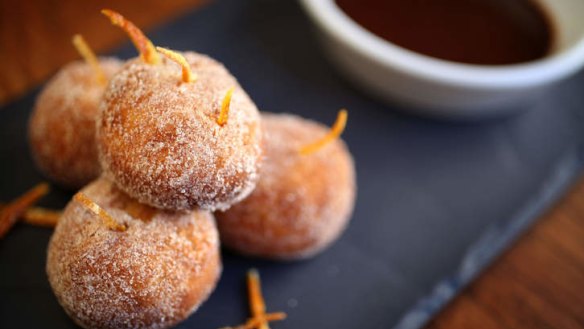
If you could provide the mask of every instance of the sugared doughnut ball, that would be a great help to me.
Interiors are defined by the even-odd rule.
[[[100,171],[95,140],[95,123],[98,113],[100,101],[106,86],[99,83],[93,70],[89,64],[81,61],[76,61],[65,66],[47,84],[37,99],[29,123],[28,132],[30,145],[34,161],[39,169],[52,180],[65,187],[76,189],[81,187],[93,180],[99,175]],[[101,58],[99,62],[108,80],[122,66],[122,62],[113,58]]]
[[[295,116],[283,114],[279,115],[263,113],[262,122],[265,158],[260,173],[260,179],[256,188],[251,195],[225,212],[217,212],[216,215],[222,243],[236,251],[249,255],[275,259],[292,259],[309,257],[324,249],[340,235],[349,220],[354,206],[356,191],[355,171],[352,157],[342,140],[337,139],[316,152],[308,155],[300,155],[299,149],[303,146],[311,143],[325,135],[328,129],[320,124]]]
[[[193,211],[178,213],[160,211],[137,203],[118,190],[107,180],[101,178],[80,191],[104,210],[118,223],[128,228],[124,232],[111,229],[101,217],[96,215],[75,199],[68,204],[51,239],[48,250],[47,271],[50,284],[59,302],[75,322],[85,328],[168,328],[183,320],[196,310],[214,289],[221,271],[218,235],[212,214],[204,211]]]
[[[103,111],[97,127],[97,136],[100,159],[105,173],[124,191],[141,202],[158,208],[179,210],[197,207],[210,210],[225,209],[247,196],[256,185],[261,152],[260,143],[261,136],[258,110],[230,73],[218,62],[206,56],[190,52],[183,54],[197,77],[196,81],[187,83],[181,81],[181,67],[165,58],[160,65],[149,65],[139,59],[131,60],[112,80],[104,96],[102,107]],[[231,100],[228,121],[223,126],[217,123],[223,100],[230,87],[235,87]]]

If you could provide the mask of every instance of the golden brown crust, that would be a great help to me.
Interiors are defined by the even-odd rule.
[[[134,201],[122,193],[107,180],[100,178],[81,191],[116,219],[128,227],[124,233],[109,229],[104,222],[77,202],[73,201],[67,206],[50,242],[48,251],[47,270],[49,281],[60,303],[76,323],[86,328],[168,328],[185,319],[207,298],[216,285],[221,269],[218,234],[211,214],[203,211],[177,213],[158,211],[152,216],[137,218],[130,215],[125,209],[134,208]]]
[[[53,78],[49,81],[37,99],[29,123],[28,132],[30,145],[33,157],[39,169],[52,180],[65,187],[76,189],[81,187],[88,183],[99,175],[100,171],[95,140],[95,121],[97,117],[100,99],[106,87],[99,83],[91,66],[80,60],[67,65]],[[101,58],[100,63],[107,78],[111,77],[122,66],[122,62],[113,58]]]
[[[97,135],[100,158],[105,173],[124,191],[141,202],[158,208],[179,210],[197,207],[205,209],[224,209],[248,195],[255,186],[261,152],[259,114],[254,104],[229,72],[219,63],[209,57],[191,52],[183,53],[198,80],[188,83],[181,82],[181,67],[165,58],[160,65],[148,65],[137,59],[129,61],[121,72],[113,78],[104,96],[102,117],[98,120]],[[216,122],[224,95],[230,87],[235,87],[228,122],[221,127]]]
[[[356,184],[353,160],[344,143],[339,138],[315,153],[304,156],[299,153],[301,147],[314,141],[327,133],[327,128],[314,122],[290,115],[279,115],[262,113],[264,153],[265,157],[260,173],[260,179],[256,188],[251,195],[225,212],[217,212],[216,216],[223,244],[239,252],[250,255],[278,259],[292,259],[312,256],[326,247],[340,235],[349,219],[354,205]]]

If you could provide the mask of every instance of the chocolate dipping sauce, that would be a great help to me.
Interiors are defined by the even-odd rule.
[[[529,0],[335,0],[339,7],[356,22],[371,32],[395,44],[413,51],[434,57],[451,61],[474,64],[497,65],[521,63],[539,59],[549,54],[552,43],[553,28],[548,17],[537,4]]]

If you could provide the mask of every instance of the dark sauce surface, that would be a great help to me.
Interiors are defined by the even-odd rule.
[[[430,56],[452,61],[475,64],[496,65],[512,64],[531,61],[544,57],[549,53],[552,43],[553,28],[547,16],[537,4],[529,0],[335,0],[340,8],[357,23],[373,33],[404,48]]]

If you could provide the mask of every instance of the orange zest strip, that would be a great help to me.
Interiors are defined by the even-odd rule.
[[[150,221],[159,211],[155,208],[133,201],[131,201],[124,206],[124,210],[131,216],[146,222]]]
[[[180,53],[161,47],[156,47],[157,50],[165,56],[178,64],[182,67],[182,81],[186,83],[190,82],[194,82],[196,80],[196,76],[192,72],[189,64],[184,57]]]
[[[325,136],[318,140],[310,144],[301,147],[299,151],[301,155],[308,155],[316,152],[339,137],[345,129],[348,115],[347,109],[341,109],[338,114],[337,118],[333,126],[329,132]]]
[[[49,192],[49,185],[45,183],[42,183],[37,185],[4,207],[0,212],[0,238],[4,237],[17,220],[26,210],[29,207]]]
[[[49,209],[38,207],[28,207],[25,211],[20,217],[21,220],[26,223],[34,226],[51,227],[49,228],[55,227],[63,212],[56,210]],[[6,205],[0,203],[0,212],[4,209]]]
[[[80,34],[75,34],[72,39],[73,44],[79,53],[84,59],[92,68],[94,71],[96,79],[99,84],[104,85],[108,82],[103,71],[99,64],[99,63],[95,54]]]
[[[248,271],[247,279],[248,291],[248,296],[250,303],[250,310],[253,317],[260,317],[265,314],[265,302],[262,295],[261,290],[261,285],[260,281],[259,274],[256,269],[252,269]]]
[[[250,306],[250,310],[252,314],[251,318],[247,320],[245,324],[234,327],[225,327],[222,329],[270,329],[268,322],[284,320],[287,316],[284,312],[265,313],[265,302],[261,292],[261,286],[259,274],[254,268],[248,271],[247,277],[248,295]]]
[[[221,329],[251,329],[258,328],[263,322],[267,322],[280,321],[286,319],[287,315],[283,312],[275,312],[273,313],[268,313],[261,317],[252,318],[248,319],[245,324],[234,327],[224,327]]]
[[[219,116],[217,119],[217,123],[221,126],[222,126],[227,123],[232,95],[235,88],[231,87],[232,88],[229,88],[222,102],[221,109]]]
[[[110,19],[111,23],[123,29],[128,35],[138,50],[143,61],[149,64],[157,64],[160,62],[160,58],[151,41],[144,35],[142,31],[118,12],[108,9],[104,9],[100,12]]]
[[[36,207],[32,207],[27,209],[21,217],[23,222],[32,225],[46,227],[55,227],[57,224],[63,212],[60,211]]]
[[[267,322],[280,321],[286,319],[287,315],[283,312],[276,312],[274,313],[269,313],[264,315],[260,317],[250,318],[244,325],[240,326],[243,329],[265,328],[269,328]],[[262,327],[263,324],[266,327]]]
[[[73,199],[82,204],[83,206],[94,214],[101,218],[109,229],[121,232],[125,231],[128,228],[124,225],[120,224],[115,220],[102,208],[97,204],[90,199],[84,194],[79,192],[74,195]]]

